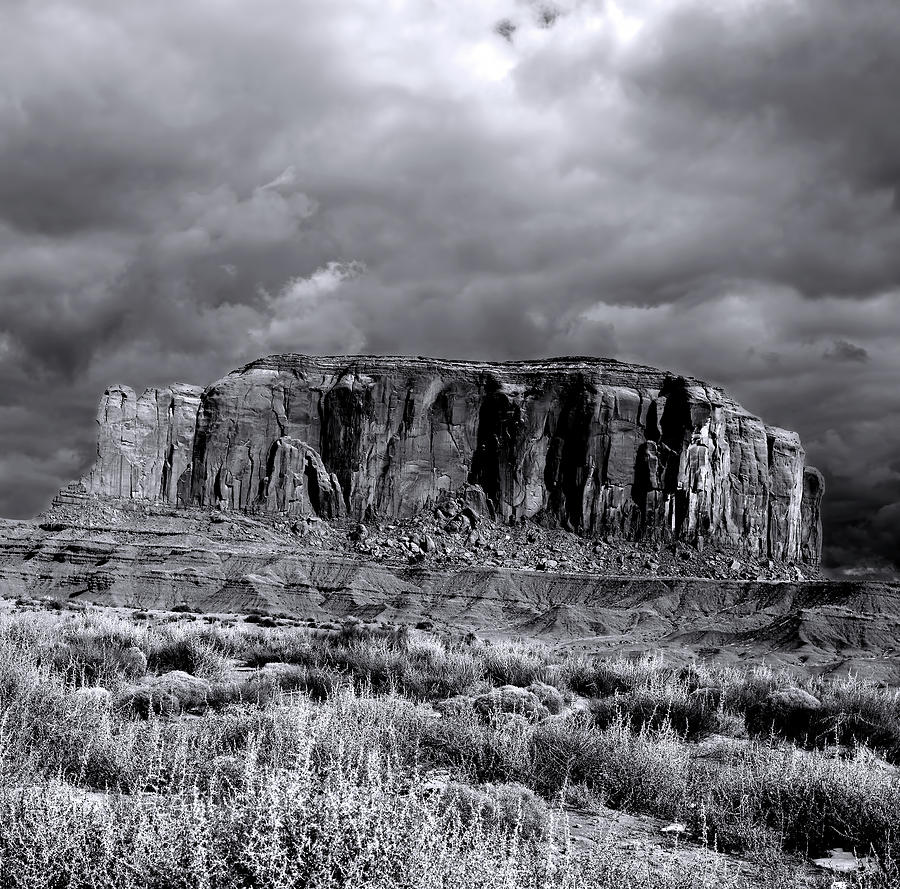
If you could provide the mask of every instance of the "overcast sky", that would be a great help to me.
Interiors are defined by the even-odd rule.
[[[141,387],[178,380],[206,384],[254,357],[277,351],[396,353],[496,359],[585,354],[633,360],[699,376],[722,386],[765,420],[800,431],[810,458],[826,474],[828,559],[843,566],[881,566],[897,557],[900,524],[900,6],[892,0],[565,0],[552,4],[512,0],[2,0],[0,10],[0,515],[31,516],[92,460],[97,397],[114,381]]]

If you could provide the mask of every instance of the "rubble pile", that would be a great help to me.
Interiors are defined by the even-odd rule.
[[[425,567],[455,569],[469,565],[567,573],[606,574],[622,576],[682,576],[731,579],[797,581],[816,578],[819,572],[812,566],[756,558],[738,549],[706,548],[679,542],[632,542],[613,537],[591,538],[561,529],[544,527],[539,521],[528,520],[506,525],[492,520],[487,510],[481,512],[466,493],[457,498],[445,500],[436,508],[409,519],[376,524],[346,523],[337,536],[352,553],[390,565],[421,564]]]
[[[693,545],[680,541],[629,541],[613,536],[597,538],[543,525],[539,517],[504,525],[493,517],[491,508],[479,486],[465,486],[456,496],[443,499],[437,506],[408,519],[360,523],[347,519],[326,520],[314,515],[252,514],[226,509],[174,508],[163,504],[95,497],[77,492],[62,493],[40,518],[45,527],[74,526],[90,531],[109,529],[144,534],[198,534],[233,543],[346,554],[392,566],[420,565],[431,570],[456,570],[467,567],[496,567],[575,574],[651,577],[690,577],[769,581],[818,580],[820,571],[808,564],[784,563],[752,556],[739,548]]]

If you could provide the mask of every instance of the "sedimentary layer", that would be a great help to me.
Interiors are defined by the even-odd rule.
[[[436,571],[421,565],[389,566],[316,547],[299,545],[293,537],[254,520],[237,516],[238,532],[223,536],[221,518],[186,509],[183,517],[151,514],[126,526],[110,527],[0,521],[0,595],[75,601],[147,609],[168,609],[185,605],[209,612],[247,613],[253,609],[328,622],[351,616],[411,625],[427,619],[446,629],[502,636],[527,636],[590,651],[668,651],[679,658],[693,652],[726,659],[772,657],[780,663],[813,670],[856,670],[894,683],[900,680],[897,640],[900,629],[900,584],[856,581],[763,582],[675,577],[621,577],[478,566]]]

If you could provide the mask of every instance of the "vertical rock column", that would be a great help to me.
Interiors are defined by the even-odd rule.
[[[126,386],[114,386],[106,390],[98,410],[98,442],[96,463],[82,483],[88,493],[109,497],[143,499],[173,503],[178,502],[178,483],[182,476],[190,473],[197,414],[202,389],[179,383],[168,387],[148,389],[137,399],[134,390]]]

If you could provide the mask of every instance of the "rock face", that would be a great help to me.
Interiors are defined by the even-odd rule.
[[[105,392],[98,411],[98,441],[97,460],[89,475],[83,482],[88,490],[98,495],[122,498],[138,498],[177,503],[180,483],[186,495],[190,489],[190,474],[197,417],[203,390],[199,387],[182,384],[174,384],[166,388],[146,390],[139,399],[128,386],[113,386]]]
[[[408,358],[278,356],[255,361],[203,390],[181,385],[146,392],[139,400],[125,386],[109,389],[100,405],[98,463],[83,483],[88,493],[254,512],[313,513],[328,518],[346,514],[361,520],[409,516],[466,487],[503,522],[529,518],[589,535],[727,543],[776,560],[816,562],[820,551],[819,509],[822,476],[804,466],[804,453],[797,434],[766,425],[717,388],[647,367],[590,358],[497,364]]]
[[[822,530],[821,503],[824,492],[824,479],[821,473],[813,467],[806,467],[803,480],[803,494],[801,502],[801,559],[807,563],[817,564],[820,558],[822,546]]]
[[[343,495],[337,476],[327,471],[318,452],[303,441],[285,436],[278,439],[271,448],[267,462],[263,502],[266,511],[295,515],[316,515],[329,519],[341,517],[345,511]],[[232,503],[234,478],[227,474],[227,470],[220,480],[224,501]]]

